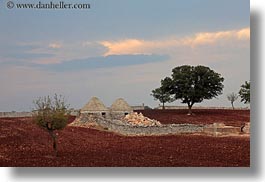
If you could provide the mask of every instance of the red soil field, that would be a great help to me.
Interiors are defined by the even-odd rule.
[[[91,166],[128,166],[139,166],[150,167],[148,166],[187,167],[201,166],[210,167],[219,166],[226,167],[235,166],[246,167],[250,166],[250,141],[249,137],[217,137],[193,135],[150,136],[132,137],[121,136],[113,133],[91,129],[67,126],[64,130],[58,132],[58,157],[53,157],[52,141],[47,132],[39,128],[31,122],[31,118],[0,118],[0,166]],[[191,119],[192,122],[204,122],[202,114],[196,114],[197,119]],[[233,111],[231,118],[235,119],[230,121],[236,124],[236,111]],[[239,111],[238,116],[245,115],[246,119],[248,111]],[[172,113],[171,122],[177,122],[173,119],[179,114],[173,114],[173,111],[167,111]],[[213,118],[219,118],[219,111],[215,114],[209,114]],[[158,119],[159,114],[151,117]],[[226,116],[229,119],[230,110]],[[152,111],[145,111],[150,114]],[[209,117],[206,113],[204,117]],[[169,117],[169,113],[164,118]],[[69,121],[73,121],[73,116]],[[184,119],[181,114],[180,118]],[[163,120],[164,123],[169,121]]]
[[[230,126],[241,126],[243,123],[250,122],[250,110],[235,110],[213,109],[194,109],[193,111],[194,115],[189,116],[187,115],[188,111],[189,110],[182,109],[178,110],[136,110],[136,112],[141,112],[147,117],[158,120],[159,121],[163,124],[168,124],[172,123],[179,124],[185,123],[196,124],[206,124],[219,123],[223,123]]]

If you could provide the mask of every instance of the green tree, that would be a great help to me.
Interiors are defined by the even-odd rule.
[[[208,67],[202,66],[201,65],[197,66],[184,65],[174,68],[172,71],[172,78],[168,77],[164,79],[163,85],[170,94],[173,94],[175,99],[181,99],[182,103],[186,103],[188,106],[189,112],[188,110],[188,115],[192,115],[192,107],[195,103],[199,103],[206,99],[211,99],[218,96],[218,95],[222,94],[223,84],[224,78],[219,74],[215,72]]]
[[[234,102],[238,99],[238,95],[236,93],[232,92],[232,93],[227,95],[227,99],[231,102],[231,104],[234,111]]]
[[[152,89],[152,94],[151,94],[154,98],[155,100],[159,100],[162,104],[162,108],[165,109],[165,103],[168,102],[172,102],[174,100],[171,96],[171,94],[167,91],[165,87],[162,86],[164,81],[165,80],[161,80],[161,87],[157,88],[153,90]]]
[[[53,140],[53,147],[55,155],[56,156],[58,155],[57,146],[57,137],[55,131],[63,129],[67,124],[68,120],[68,109],[69,105],[66,105],[64,97],[55,94],[53,98],[53,100],[50,96],[40,97],[32,102],[35,104],[34,114],[33,118],[35,123],[40,127],[48,132]]]
[[[245,104],[250,103],[250,82],[244,81],[246,82],[242,85],[241,86],[241,90],[240,88],[239,94],[241,98],[241,102],[244,102]]]

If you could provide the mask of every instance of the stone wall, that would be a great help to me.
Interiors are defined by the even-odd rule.
[[[246,124],[243,126],[239,127],[231,126],[227,126],[223,123],[215,123],[208,125],[204,127],[203,131],[204,133],[216,136],[225,135],[235,135],[246,134],[250,134],[249,132],[249,128],[250,128],[248,124]]]
[[[131,111],[111,111],[110,114],[110,118],[108,119],[117,119],[118,120],[124,118],[126,115],[127,114],[131,113]]]
[[[0,112],[0,118],[7,117],[31,117],[33,116],[33,112],[17,112],[13,111],[15,112]],[[72,111],[71,110],[70,115],[74,116],[78,116],[80,114],[76,111]]]
[[[107,130],[124,135],[134,135],[132,136],[139,135],[146,135],[144,136],[151,135],[162,135],[175,134],[188,133],[201,132],[203,131],[204,125],[184,124],[173,124],[158,126],[150,126],[146,127],[140,126],[131,126],[123,123],[122,121],[118,120],[108,119],[100,117],[94,119],[94,121],[89,121],[90,123],[94,122],[98,125]],[[84,117],[84,120],[79,120],[79,122],[84,122],[85,119]]]
[[[236,135],[249,134],[249,128],[251,127],[247,123],[244,128],[241,127],[227,126],[223,123],[205,124],[162,124],[156,120],[152,120],[141,115],[142,114],[133,113],[126,116],[125,118],[121,119],[109,118],[103,117],[99,115],[91,115],[82,113],[72,124],[71,122],[70,126],[84,127],[102,129],[124,135],[134,136],[141,135],[145,136],[154,135],[163,135],[186,134],[194,133],[199,134],[203,134],[216,136],[231,135]],[[132,124],[126,120],[127,116],[130,118],[138,119],[139,123],[137,122]],[[147,120],[151,122],[151,124],[148,124]]]
[[[243,132],[249,134],[250,134],[250,122],[246,123],[245,123],[244,127],[242,129]]]
[[[120,133],[124,135],[163,135],[176,134],[193,133],[198,132],[202,132],[203,128],[203,126],[185,124],[179,125],[168,125],[158,126],[140,127],[133,127],[129,126],[119,125],[112,124],[111,129],[113,131]]]
[[[233,108],[231,107],[209,107],[197,106],[193,106],[192,109],[213,109],[228,110],[233,110]],[[188,106],[165,106],[165,109],[188,109]],[[240,107],[236,107],[235,110],[248,110],[251,108],[246,107],[244,108]],[[160,105],[157,107],[153,109],[162,109],[164,108]]]
[[[0,118],[5,117],[31,117],[32,116],[32,112],[0,112]]]
[[[145,110],[145,106],[130,106],[134,109],[132,110]]]

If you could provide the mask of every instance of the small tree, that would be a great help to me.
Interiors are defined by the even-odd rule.
[[[241,86],[241,90],[240,88],[239,94],[241,98],[241,102],[244,102],[245,104],[250,103],[250,82],[244,81],[246,82],[242,85]]]
[[[234,102],[238,99],[238,95],[233,92],[232,93],[227,95],[227,99],[231,102],[231,104],[234,111]]]
[[[166,90],[162,85],[161,87],[160,87],[156,89],[152,90],[152,94],[151,94],[154,98],[155,100],[159,100],[162,104],[163,111],[165,108],[165,103],[167,102],[171,102],[175,99],[171,98],[171,94],[167,91]],[[161,85],[163,82],[163,80],[161,80]]]
[[[187,104],[189,110],[188,115],[193,114],[191,109],[194,103],[199,103],[206,99],[211,99],[217,96],[222,93],[223,85],[224,78],[219,74],[215,72],[209,68],[201,65],[197,66],[184,65],[174,68],[172,71],[172,78],[168,77],[164,79],[163,85],[169,93],[174,95],[175,99],[180,99],[182,102]]]
[[[56,156],[58,156],[57,145],[57,139],[56,135],[54,131],[63,129],[67,124],[68,118],[68,109],[69,105],[67,105],[66,106],[64,97],[55,94],[53,98],[53,100],[50,96],[40,97],[32,102],[36,105],[35,106],[34,114],[33,119],[34,117],[34,122],[40,127],[47,131],[50,135],[53,140],[53,147],[55,155]]]

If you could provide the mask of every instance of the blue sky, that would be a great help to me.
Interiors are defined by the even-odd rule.
[[[250,26],[249,22],[250,12],[249,1],[245,0],[187,0],[183,1],[171,0],[162,1],[152,0],[111,0],[107,1],[99,0],[85,0],[81,1],[65,0],[70,3],[78,2],[91,4],[91,10],[51,10],[7,9],[2,1],[0,7],[0,23],[1,27],[0,42],[0,82],[1,86],[0,105],[0,111],[19,110],[30,110],[32,106],[32,101],[35,97],[56,93],[65,95],[72,107],[80,108],[93,96],[99,96],[108,107],[116,98],[123,97],[132,105],[139,105],[143,103],[152,106],[158,106],[157,102],[150,96],[151,90],[159,86],[160,79],[171,74],[171,70],[175,67],[185,64],[197,65],[202,64],[210,67],[224,76],[225,80],[224,94],[218,98],[196,105],[219,106],[231,106],[226,97],[227,93],[238,92],[240,85],[250,78],[250,45],[249,36]],[[245,106],[238,101],[234,104],[239,107]],[[180,105],[176,101],[172,104]],[[42,3],[49,2],[43,0]],[[30,0],[26,2],[35,2]]]

